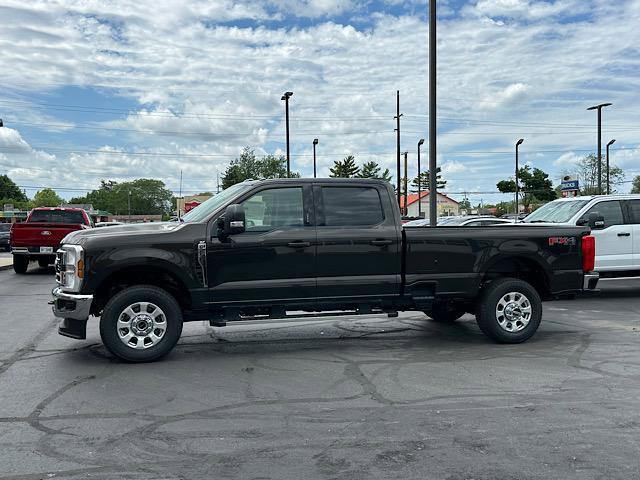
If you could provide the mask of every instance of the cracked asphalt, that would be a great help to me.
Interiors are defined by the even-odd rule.
[[[327,318],[321,321],[253,323],[214,329],[205,324],[187,324],[180,344],[167,359],[153,364],[127,365],[112,359],[100,344],[96,318],[90,321],[87,341],[76,341],[59,336],[48,302],[54,274],[32,267],[26,276],[0,271],[0,479],[90,478],[95,479],[476,479],[627,479],[640,477],[640,315],[640,279],[603,282],[601,296],[546,303],[542,326],[535,337],[523,345],[495,345],[482,335],[470,315],[451,325],[434,323],[416,312],[393,319],[383,316]]]

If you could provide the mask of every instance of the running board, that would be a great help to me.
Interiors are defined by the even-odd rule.
[[[211,319],[209,322],[211,326],[220,327],[226,326],[229,323],[237,323],[245,321],[252,321],[284,319],[298,319],[302,320],[307,319],[314,319],[321,320],[328,317],[368,315],[376,315],[387,314],[389,318],[394,318],[398,316],[398,312],[393,310],[385,310],[374,308],[368,308],[364,307],[356,310],[315,312],[288,314],[285,310],[275,309],[275,312],[263,315],[242,315],[235,309],[225,309],[224,319]]]

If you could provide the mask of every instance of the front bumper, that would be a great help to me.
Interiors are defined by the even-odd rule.
[[[599,280],[599,273],[595,272],[592,272],[584,274],[583,285],[583,291],[591,291],[596,290],[597,284]]]
[[[85,295],[63,292],[60,287],[56,287],[52,292],[53,298],[52,307],[54,315],[60,318],[78,320],[87,320],[90,314],[91,305],[93,300],[93,295]]]

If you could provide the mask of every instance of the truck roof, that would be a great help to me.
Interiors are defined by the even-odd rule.
[[[84,211],[83,209],[75,207],[36,207],[31,210],[48,211]]]
[[[387,183],[386,180],[369,178],[278,178],[276,179],[254,180],[246,180],[241,183],[248,184],[280,183],[357,183],[374,183],[378,184],[383,183]]]

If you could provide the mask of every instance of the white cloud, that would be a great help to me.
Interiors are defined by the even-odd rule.
[[[281,149],[284,135],[282,92],[291,89],[293,168],[310,173],[312,138],[320,138],[318,157],[320,170],[326,174],[333,161],[351,152],[370,152],[357,156],[359,161],[376,160],[395,174],[395,89],[401,89],[403,149],[409,149],[413,169],[416,140],[427,135],[427,91],[427,26],[422,16],[370,14],[371,26],[362,30],[330,21],[333,15],[361,12],[363,2],[226,1],[150,2],[121,0],[107,4],[96,1],[24,2],[5,0],[0,8],[0,69],[3,73],[3,85],[18,91],[49,91],[66,84],[102,85],[107,94],[124,96],[138,105],[118,120],[101,121],[99,116],[90,125],[145,132],[107,131],[101,144],[118,150],[185,155],[181,157],[56,152],[57,163],[72,166],[69,176],[84,184],[90,179],[81,172],[157,175],[173,185],[180,169],[184,169],[187,188],[199,191],[247,143],[261,152]],[[595,117],[583,108],[605,97],[616,104],[605,115],[605,135],[616,135],[619,146],[635,142],[637,134],[627,126],[639,120],[640,100],[637,93],[640,1],[625,2],[604,15],[600,3],[567,1],[482,0],[467,8],[465,17],[448,17],[439,23],[439,153],[443,156],[451,184],[463,190],[479,185],[488,190],[511,168],[513,143],[518,137],[526,139],[521,151],[524,160],[546,169],[561,169],[566,158],[534,151],[580,150],[593,147]],[[303,27],[272,27],[262,21],[304,16],[322,19]],[[42,110],[26,106],[11,112],[13,119],[42,118]],[[566,22],[558,16],[587,10],[589,21]],[[252,27],[240,28],[226,23],[236,20],[256,20]],[[33,156],[33,166],[50,170],[52,164]],[[85,141],[79,134],[73,141],[81,150]],[[59,112],[49,110],[46,123]],[[480,154],[484,151],[509,152],[505,154]]]

